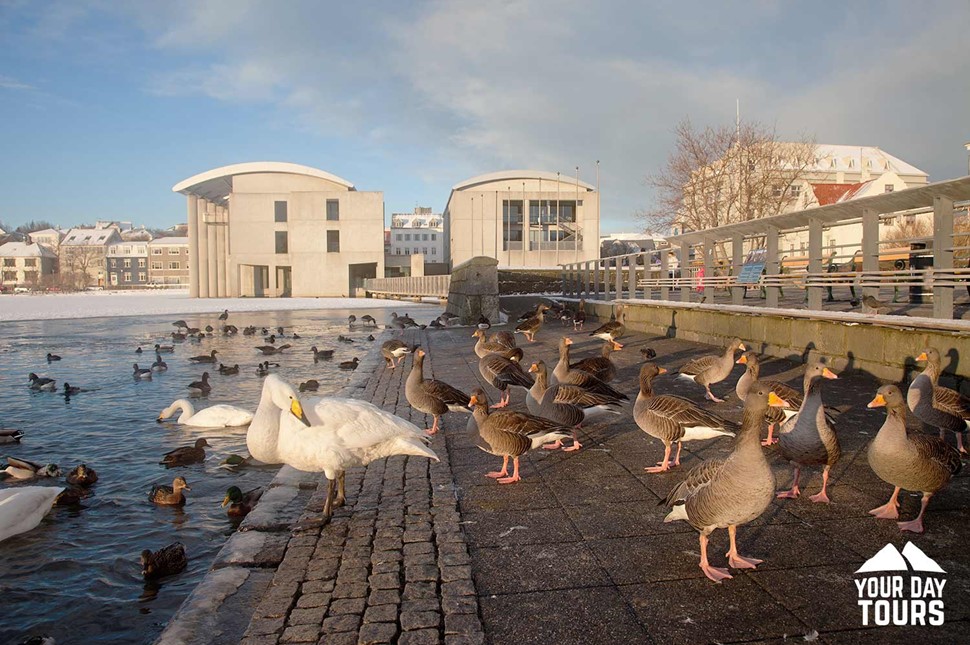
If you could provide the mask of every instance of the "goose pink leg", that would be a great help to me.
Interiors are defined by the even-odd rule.
[[[776,497],[784,499],[793,499],[798,497],[800,493],[800,490],[798,485],[800,473],[800,469],[796,466],[794,469],[793,484],[791,489],[777,493]]]
[[[512,476],[508,477],[500,478],[497,481],[501,484],[509,484],[520,481],[519,470],[519,457],[514,457],[513,461],[514,465],[513,472]]]
[[[435,435],[439,428],[440,417],[437,415],[433,415],[433,424],[431,428],[426,430],[429,435]]]
[[[499,478],[506,477],[508,474],[507,468],[509,459],[509,456],[504,456],[502,469],[500,471],[490,472],[486,474],[486,477],[493,478]]]
[[[491,406],[491,408],[496,409],[503,408],[509,405],[510,401],[510,391],[511,390],[507,389],[503,392],[501,400],[497,403]]]
[[[814,495],[810,496],[811,501],[818,503],[820,502],[825,503],[830,503],[830,499],[827,494],[827,487],[829,476],[830,467],[826,465],[823,470],[823,482],[821,491]]]
[[[744,569],[754,569],[757,565],[762,563],[763,561],[759,559],[745,557],[740,555],[737,550],[736,541],[736,525],[729,525],[728,528],[730,540],[730,549],[726,554],[729,566],[733,568]]]
[[[705,386],[706,390],[706,396],[710,401],[721,403],[725,401],[717,397],[711,392],[709,386]]]
[[[886,504],[869,511],[870,514],[879,519],[889,519],[894,520],[898,519],[898,505],[899,507],[898,497],[900,493],[900,487],[895,487],[894,491]]]
[[[583,447],[579,440],[577,432],[574,430],[572,434],[573,438],[573,443],[571,446],[563,448],[563,451],[568,452],[576,451]]]
[[[656,473],[667,472],[670,468],[672,462],[670,461],[671,445],[667,444],[665,447],[665,451],[663,459],[657,466],[651,467],[646,467],[645,471],[649,473]]]
[[[906,522],[898,522],[899,530],[917,533],[922,533],[924,528],[922,519],[928,504],[932,496],[932,493],[924,493],[922,499],[920,514],[914,520]]]
[[[773,436],[774,429],[776,424],[773,423],[768,425],[768,434],[766,439],[761,441],[761,446],[768,446],[778,442],[777,438]]]
[[[707,556],[708,536],[702,533],[700,535],[700,547],[701,555],[700,566],[706,577],[717,583],[723,580],[732,578],[727,569],[714,567],[710,565]]]

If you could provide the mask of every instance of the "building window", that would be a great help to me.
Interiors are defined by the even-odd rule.
[[[274,201],[274,222],[287,222],[287,201]]]
[[[395,254],[397,255],[401,255],[401,250],[400,248],[396,248],[395,250]]]
[[[288,235],[286,231],[275,231],[275,252],[278,254],[284,254],[288,253]]]
[[[122,255],[131,255],[131,247],[122,247]]]
[[[884,187],[884,192],[886,193],[890,193],[894,192],[894,185],[892,184],[885,184]]]
[[[329,230],[331,231],[327,231],[327,253],[340,253],[340,242],[339,231]]]
[[[11,258],[6,258],[3,265],[6,267],[16,267],[15,260]]]
[[[436,237],[437,237],[435,233],[432,233],[431,236],[431,241],[436,241]]]
[[[123,275],[123,281],[126,282],[130,283],[131,281],[131,275],[133,275],[129,272],[125,272]]]
[[[151,264],[151,270],[155,271],[164,269],[163,268],[163,263],[161,262],[157,262],[153,261]]]
[[[29,259],[25,259],[24,264],[25,267],[36,267],[36,259],[31,258]]]
[[[174,261],[173,262],[169,262],[168,266],[169,270],[179,270],[180,268],[180,262]]]
[[[422,247],[422,253],[426,255],[428,254],[427,247]]]
[[[161,255],[164,253],[163,252],[162,248],[152,248],[152,254],[155,255]]]
[[[422,240],[424,241],[428,241],[429,237],[430,236],[426,233],[424,234],[422,234]]]
[[[138,281],[143,282],[147,281],[147,274],[144,272],[139,272],[138,275]]]
[[[411,234],[407,233],[409,234],[405,234],[404,237],[405,241],[410,241],[411,239]]]
[[[412,254],[418,254],[419,252],[419,251],[418,247],[413,247]]]
[[[131,268],[131,260],[126,258],[126,259],[123,260],[123,268]]]
[[[396,239],[397,241],[401,241],[402,239],[402,234],[398,233],[397,235],[396,233]]]
[[[114,286],[118,286],[118,275],[116,274],[111,274],[110,277],[110,284]]]
[[[798,198],[801,193],[801,186],[793,184],[789,188],[789,193],[792,198]]]
[[[339,200],[333,199],[328,199],[326,203],[326,219],[329,221],[339,221]]]
[[[431,255],[436,255],[437,253],[437,249],[434,247],[432,247],[431,250]]]
[[[410,255],[410,248],[406,247],[404,250],[405,255]]]
[[[782,197],[783,193],[783,189],[781,185],[774,184],[772,188],[773,197],[778,198]]]
[[[146,264],[146,260],[141,258],[139,259],[138,260],[138,268],[145,268]]]

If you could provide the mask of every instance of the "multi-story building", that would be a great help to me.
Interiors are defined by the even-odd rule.
[[[384,276],[383,193],[359,191],[346,180],[316,168],[281,162],[252,162],[222,167],[188,178],[172,188],[186,196],[189,228],[190,295],[201,297],[247,296],[353,296],[365,278]]]
[[[62,241],[60,247],[60,273],[68,277],[76,287],[95,286],[105,286],[107,278],[105,261],[108,247],[122,241],[118,230],[112,226],[104,228],[75,228],[70,230]]]
[[[106,258],[107,287],[114,289],[121,289],[145,287],[149,282],[149,271],[148,267],[149,245],[148,241],[121,241],[108,246]]]
[[[53,252],[43,246],[36,243],[16,242],[9,242],[0,246],[0,285],[7,287],[25,286],[32,287],[41,286],[45,280],[45,276],[53,275],[57,259]]]
[[[152,286],[176,285],[189,286],[189,237],[161,237],[153,240],[148,244],[149,252],[149,281]]]
[[[40,244],[52,251],[55,255],[59,253],[59,249],[61,242],[64,237],[64,232],[58,229],[48,228],[29,233],[29,237],[31,242]]]
[[[416,207],[413,213],[396,213],[392,215],[389,236],[389,244],[386,250],[385,269],[388,275],[410,275],[411,256],[419,255],[423,257],[425,274],[429,275],[447,273],[449,269],[448,259],[445,254],[447,232],[442,215],[433,213],[431,207]]]

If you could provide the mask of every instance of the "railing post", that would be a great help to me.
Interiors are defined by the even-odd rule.
[[[569,296],[566,273],[565,267],[561,266],[560,267],[561,293],[564,298]]]
[[[600,290],[601,260],[593,260],[593,294],[595,299],[599,299],[600,294]]]
[[[732,304],[737,305],[743,304],[743,297],[745,292],[746,286],[742,285],[737,282],[743,263],[743,250],[744,237],[737,235],[732,238],[732,275],[734,279],[734,285],[731,289]]]
[[[690,245],[686,242],[682,242],[680,246],[679,270],[680,276],[680,300],[683,302],[690,302],[692,285],[690,279]]]
[[[776,277],[781,275],[781,268],[779,262],[778,252],[779,240],[779,231],[777,227],[769,226],[767,231],[766,242],[766,276]],[[766,307],[778,308],[780,286],[766,286]]]
[[[621,299],[623,290],[622,286],[623,282],[622,277],[622,268],[623,260],[621,256],[617,256],[614,261],[616,273],[615,278],[615,299]]]
[[[863,280],[870,280],[866,275],[879,270],[879,214],[871,209],[863,209],[862,224]],[[878,298],[879,292],[879,287],[864,287],[861,295],[868,295]]]
[[[663,248],[660,253],[660,276],[661,284],[659,296],[661,300],[667,301],[670,300],[669,269],[669,248]],[[652,289],[651,291],[651,298],[652,296]]]
[[[583,280],[582,293],[583,297],[588,298],[590,294],[590,262],[588,261],[583,263],[583,275],[582,282]]]
[[[954,217],[953,201],[944,197],[935,197],[933,205],[934,230],[933,267],[933,317],[940,319],[953,319],[953,286],[937,286],[937,272],[945,272],[944,280],[951,281],[950,271],[953,267],[953,251],[954,241],[953,237]]]
[[[708,238],[704,240],[704,253],[703,257],[704,265],[704,288],[703,293],[707,303],[713,303],[715,295],[715,290],[712,279],[714,276],[714,262],[713,264],[715,240]]]
[[[628,297],[632,299],[636,298],[637,280],[638,271],[637,268],[639,258],[643,257],[646,263],[646,259],[644,254],[629,256],[629,270],[627,278],[628,292]]]
[[[808,270],[809,274],[821,274],[822,270],[822,221],[815,218],[809,218],[809,265]],[[823,286],[814,286],[808,288],[808,308],[811,310],[818,310],[822,308],[822,300]]]

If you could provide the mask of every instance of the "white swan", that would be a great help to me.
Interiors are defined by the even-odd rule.
[[[178,399],[159,414],[157,421],[161,422],[173,416],[176,412],[182,411],[177,420],[177,424],[199,427],[213,428],[243,426],[250,424],[255,416],[246,410],[230,405],[220,404],[211,406],[196,412],[191,402],[185,399]]]
[[[248,429],[246,438],[248,450],[253,458],[265,464],[284,464],[278,453],[278,442],[281,418],[291,416],[306,421],[306,417],[295,389],[275,374],[268,374],[264,381],[260,401]]]
[[[32,486],[8,488],[0,490],[0,541],[35,528],[50,510],[56,497],[64,489],[60,487],[42,487]]]

